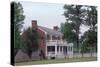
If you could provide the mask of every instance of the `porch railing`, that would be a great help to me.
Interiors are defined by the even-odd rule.
[[[60,45],[58,44],[62,45],[61,44],[63,45],[68,43],[67,42],[63,40],[48,40],[45,42],[49,45],[54,45],[55,44]]]

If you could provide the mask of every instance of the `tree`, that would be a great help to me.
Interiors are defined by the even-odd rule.
[[[85,26],[86,25],[90,26],[90,30],[97,31],[96,29],[97,27],[97,10],[95,6],[89,6],[87,12],[87,17],[86,21],[88,22],[85,22]]]
[[[73,27],[74,29],[74,24],[72,23],[65,23],[64,27],[63,31],[64,29],[64,34],[63,32],[64,36],[64,40],[65,38],[70,44],[70,42],[74,42],[76,38],[75,31],[74,33]]]
[[[90,50],[88,46],[88,42],[86,41],[82,43],[81,49],[82,57],[84,53],[90,52]]]
[[[61,23],[60,26],[60,30],[63,34],[64,32],[64,23]]]
[[[30,58],[31,58],[32,54],[33,51],[37,51],[39,48],[39,36],[37,30],[34,29],[29,27],[28,29],[27,27],[26,31],[25,29],[22,36],[23,40],[22,50],[27,53]]]
[[[64,35],[66,40],[69,41],[72,39],[75,39],[72,41],[75,42],[77,45],[77,51],[79,51],[79,44],[80,38],[79,40],[80,31],[80,27],[82,23],[83,21],[84,23],[86,10],[82,7],[86,7],[85,6],[77,5],[65,5],[64,8],[65,10],[64,15],[66,18],[67,22],[65,23],[68,25],[64,25],[66,26],[64,27],[69,31],[64,31],[65,35]],[[71,25],[72,29],[70,29],[69,25],[70,27]],[[66,28],[67,26],[69,27],[67,28]],[[65,34],[68,33],[70,34]],[[72,27],[72,26],[73,26],[74,27]],[[70,37],[70,38],[69,39],[69,37]],[[73,38],[73,37],[74,37],[75,38]]]
[[[17,52],[20,48],[21,42],[21,36],[20,35],[23,22],[23,21],[25,17],[23,14],[23,9],[22,5],[18,2],[19,3],[15,2],[11,2],[11,10],[15,11],[14,12],[10,14],[13,15],[14,15],[14,20],[13,18],[14,22],[13,20],[14,24],[14,55],[15,57]],[[13,6],[14,8],[15,9],[12,8]]]
[[[92,54],[91,55],[91,57],[93,52],[97,52],[97,32],[96,32],[92,30],[89,30],[85,32],[81,39],[84,39],[82,41],[81,52],[82,54],[87,52]],[[83,49],[84,49],[84,50],[83,51]]]
[[[85,24],[86,25],[87,25],[91,28],[89,30],[85,32],[83,36],[81,37],[82,41],[82,49],[85,45],[84,44],[85,42],[88,46],[86,47],[90,48],[90,51],[93,52],[94,50],[97,51],[97,11],[95,6],[89,6],[87,12],[87,18]]]

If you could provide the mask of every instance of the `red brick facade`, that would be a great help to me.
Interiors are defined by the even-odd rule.
[[[39,50],[42,50],[46,56],[45,52],[46,54],[46,37],[45,32],[38,28],[37,21],[36,20],[32,20],[32,28],[37,29],[39,36],[40,40],[39,41]]]

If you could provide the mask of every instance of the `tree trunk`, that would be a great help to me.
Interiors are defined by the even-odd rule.
[[[79,11],[80,7],[81,6],[76,6],[77,12],[76,16],[77,14],[77,20],[76,25],[77,23],[76,27],[76,31],[77,41],[77,50],[79,54],[79,33],[80,23],[80,19],[78,18],[80,13],[80,9]]]

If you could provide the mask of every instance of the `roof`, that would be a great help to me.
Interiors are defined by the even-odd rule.
[[[38,26],[39,28],[46,32],[47,32],[47,34],[55,36],[62,36],[63,34],[59,31],[58,31],[48,28],[40,26]]]

